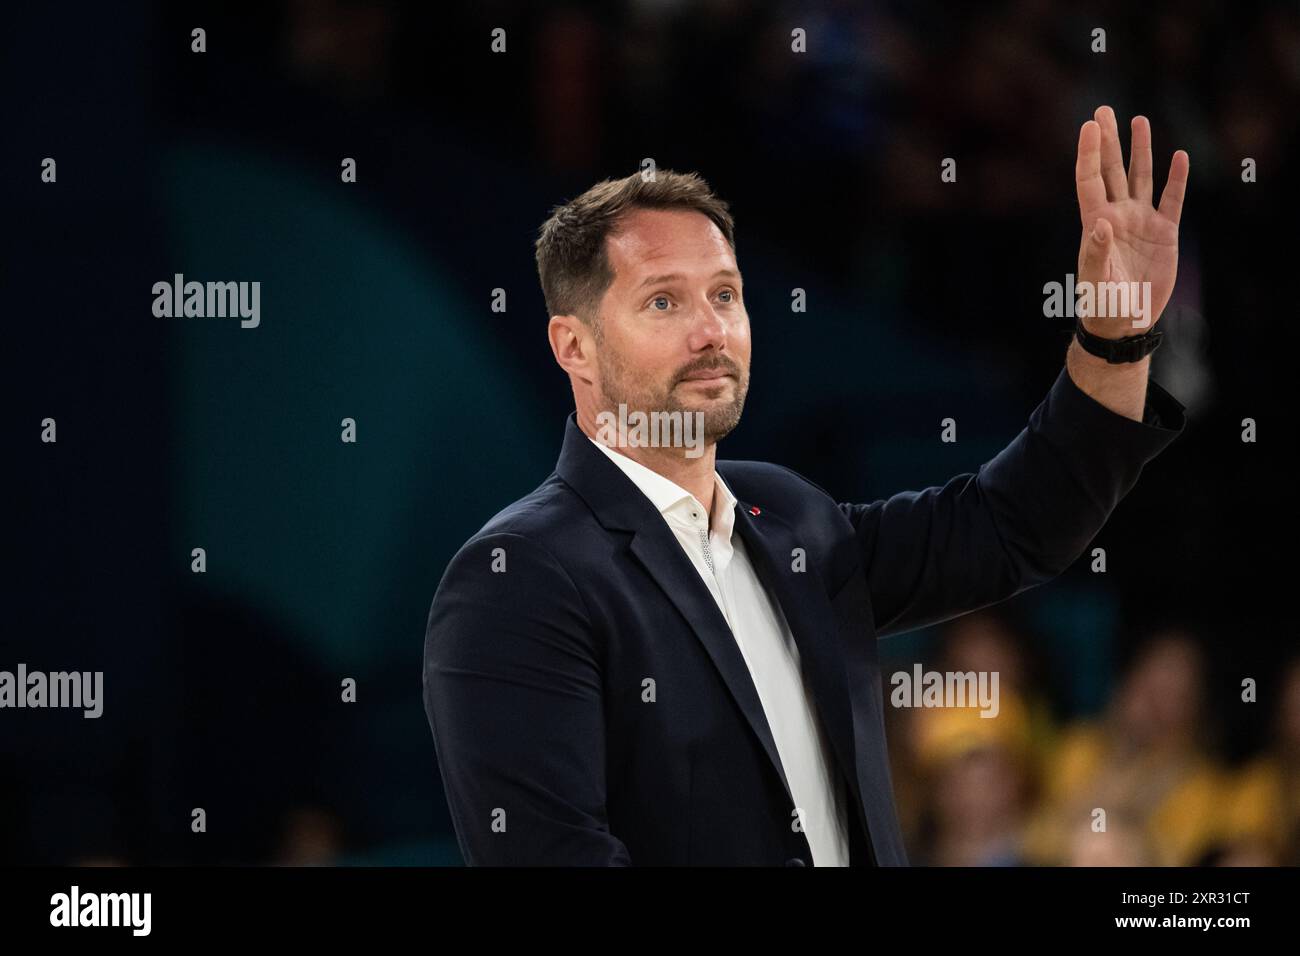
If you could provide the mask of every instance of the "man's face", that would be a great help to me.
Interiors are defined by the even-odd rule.
[[[742,283],[735,257],[721,231],[705,214],[684,210],[635,210],[624,218],[617,233],[607,239],[608,258],[616,275],[600,306],[601,337],[597,355],[603,409],[614,412],[624,403],[629,411],[703,413],[704,441],[713,443],[728,434],[739,422],[748,388],[751,343],[748,318],[742,298]]]

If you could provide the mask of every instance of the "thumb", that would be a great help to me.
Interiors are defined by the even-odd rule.
[[[1109,259],[1114,236],[1111,224],[1105,218],[1097,218],[1094,223],[1091,231],[1085,236],[1080,259],[1080,271],[1079,278],[1098,282],[1109,280]]]

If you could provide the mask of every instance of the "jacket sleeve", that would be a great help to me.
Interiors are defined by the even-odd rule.
[[[874,503],[838,505],[854,527],[868,583],[877,634],[881,637],[929,625],[1001,601],[1059,575],[1082,553],[1148,463],[1185,428],[1184,407],[1151,379],[1142,423],[1113,412],[1079,389],[1064,368],[1017,438],[974,473],[958,475],[940,487],[904,492]]]
[[[609,832],[605,808],[605,750],[601,672],[584,603],[568,574],[545,548],[517,534],[479,536],[460,550],[447,569],[433,601],[426,630],[423,677],[424,702],[451,816],[462,852],[468,865],[629,865],[626,846]]]

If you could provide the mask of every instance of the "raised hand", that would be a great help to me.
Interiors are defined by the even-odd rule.
[[[1153,156],[1150,123],[1144,116],[1133,117],[1129,168],[1126,176],[1114,110],[1102,105],[1080,131],[1076,168],[1076,186],[1083,230],[1077,277],[1079,283],[1149,283],[1149,300],[1130,303],[1125,315],[1100,316],[1098,309],[1082,320],[1088,332],[1114,339],[1147,331],[1160,317],[1172,294],[1177,272],[1179,223],[1190,166],[1189,154],[1181,149],[1174,152],[1158,209],[1152,205]]]

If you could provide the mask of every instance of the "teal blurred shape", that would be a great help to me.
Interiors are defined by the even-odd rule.
[[[168,217],[171,256],[141,288],[141,320],[166,323],[170,341],[172,546],[186,583],[266,612],[343,676],[356,676],[392,653],[418,656],[424,618],[443,568],[459,544],[506,503],[538,484],[552,469],[564,422],[541,417],[499,345],[499,336],[520,333],[518,316],[488,312],[486,295],[472,305],[435,261],[355,198],[355,188],[255,154],[195,143],[171,150],[164,161],[163,198]],[[261,323],[242,329],[238,318],[153,318],[144,287],[179,272],[196,281],[261,281]],[[193,547],[206,548],[207,573],[189,575]],[[340,441],[345,416],[357,421],[357,444]],[[544,324],[534,326],[541,348]]]

